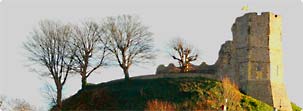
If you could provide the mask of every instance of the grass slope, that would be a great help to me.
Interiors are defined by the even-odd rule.
[[[148,101],[156,100],[163,101],[173,104],[176,110],[195,110],[200,108],[198,103],[205,101],[217,99],[222,98],[222,84],[217,81],[200,77],[191,78],[189,77],[185,77],[181,78],[163,78],[142,80],[138,79],[134,79],[127,82],[123,80],[109,82],[96,85],[89,85],[86,89],[78,91],[78,93],[74,95],[63,101],[63,110],[142,110],[146,109]],[[238,104],[242,109],[252,111],[250,110],[259,111],[271,111],[272,109],[270,106],[262,102],[252,98],[248,96],[242,95],[241,103]],[[211,105],[207,105],[207,107],[203,107],[203,109],[214,110],[219,109],[222,104],[218,103],[212,103]]]
[[[291,104],[293,111],[302,111],[302,108],[296,105],[295,103],[291,102]]]

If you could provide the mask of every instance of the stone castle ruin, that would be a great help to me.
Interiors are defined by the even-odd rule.
[[[281,27],[281,16],[268,12],[263,12],[260,16],[256,13],[248,13],[243,16],[237,18],[231,28],[233,37],[233,41],[226,41],[221,47],[219,53],[219,57],[217,61],[214,65],[207,65],[204,61],[200,66],[190,65],[189,72],[190,73],[213,75],[213,78],[217,78],[219,80],[224,76],[228,77],[238,85],[241,91],[242,91],[248,95],[260,100],[280,110],[285,110],[290,111],[292,110],[289,98],[288,98],[283,80],[282,46]],[[178,68],[173,65],[174,64],[170,64],[166,67],[163,65],[158,66],[156,74],[160,75],[170,73],[178,73]]]

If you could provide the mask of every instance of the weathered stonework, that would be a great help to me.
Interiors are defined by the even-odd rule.
[[[281,16],[269,12],[265,12],[260,15],[256,13],[248,13],[243,16],[237,18],[235,22],[232,27],[233,41],[227,41],[222,45],[219,53],[219,57],[217,61],[214,65],[207,65],[206,63],[202,63],[200,66],[190,65],[190,73],[199,73],[211,75],[219,80],[224,76],[228,76],[231,80],[238,84],[238,85],[243,92],[272,106],[281,110],[289,111],[293,110],[291,108],[290,102],[288,98],[283,80],[282,46],[281,27]],[[163,66],[157,68],[157,74],[178,73],[178,68],[171,65],[167,67]]]

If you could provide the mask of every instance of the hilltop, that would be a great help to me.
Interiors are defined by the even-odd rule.
[[[160,109],[169,110],[196,110],[200,109],[214,110],[218,110],[222,104],[222,91],[223,93],[222,83],[216,80],[204,78],[205,77],[173,77],[175,78],[165,77],[157,78],[150,76],[145,79],[139,77],[133,78],[129,81],[121,80],[110,81],[110,82],[91,85],[82,90],[80,90],[74,95],[68,98],[63,101],[63,110],[144,110],[151,106],[152,107],[163,107]],[[241,101],[235,105],[240,109],[245,110],[249,110],[268,111],[273,110],[272,107],[260,101],[248,96],[241,93]],[[240,92],[237,89],[236,92]]]

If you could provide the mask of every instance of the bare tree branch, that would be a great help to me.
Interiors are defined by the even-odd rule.
[[[44,98],[46,98],[49,102],[50,100],[50,106],[53,106],[57,104],[56,101],[57,94],[56,93],[56,88],[53,87],[50,83],[46,82],[45,83],[43,89],[41,90]]]

